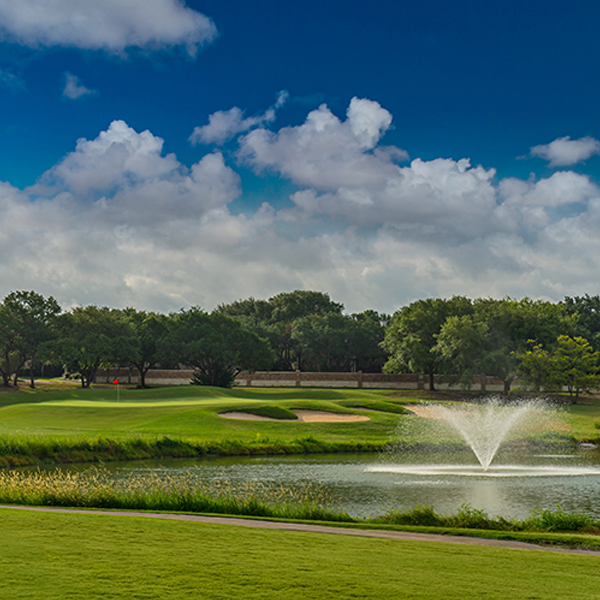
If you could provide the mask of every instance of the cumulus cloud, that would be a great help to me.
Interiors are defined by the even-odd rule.
[[[394,176],[397,170],[395,161],[408,158],[406,151],[393,147],[375,147],[392,122],[391,114],[375,101],[353,98],[347,111],[347,119],[342,121],[324,104],[308,114],[305,123],[299,126],[282,128],[277,133],[264,129],[255,129],[240,139],[239,158],[254,168],[258,172],[268,170],[276,172],[300,185],[323,189],[354,188],[366,185],[383,185],[386,179]]]
[[[147,50],[155,50],[183,46],[192,58],[201,46],[214,40],[218,32],[211,19],[186,6],[182,0],[30,0],[18,2],[11,0],[0,0],[0,39],[34,48],[59,46],[104,51],[113,54],[124,54],[127,48],[136,48]]]
[[[85,86],[78,77],[70,73],[65,73],[65,86],[62,93],[63,97],[75,100],[88,96],[93,96],[98,94],[97,90],[90,89]]]
[[[549,166],[553,167],[557,167],[573,165],[584,161],[592,156],[600,153],[600,141],[588,136],[575,140],[571,140],[569,135],[555,140],[549,144],[545,145],[539,145],[531,148],[531,156],[537,156],[549,161]]]
[[[240,177],[218,151],[209,152],[189,168],[163,149],[163,140],[148,131],[138,132],[117,120],[93,139],[78,139],[76,146],[32,187],[22,191],[0,182],[0,254],[0,295],[15,289],[33,289],[56,296],[64,305],[93,303],[168,311],[195,304],[210,310],[217,304],[251,296],[262,297],[299,288],[324,290],[352,312],[372,308],[389,312],[419,297],[461,294],[476,296],[533,296],[558,300],[566,294],[600,293],[600,189],[588,176],[563,170],[540,180],[497,179],[494,170],[472,165],[468,159],[415,159],[404,167],[396,164],[402,150],[381,147],[381,138],[392,121],[389,113],[371,100],[352,103],[345,120],[338,119],[325,106],[313,111],[302,125],[274,130],[254,129],[240,139],[240,152],[248,151],[249,138],[261,134],[265,145],[243,157],[256,168],[269,169],[294,182],[298,189],[292,196],[292,208],[277,210],[267,203],[242,211]],[[308,149],[319,155],[314,162]]]
[[[283,106],[289,98],[289,94],[285,89],[278,93],[276,103],[263,113],[253,117],[248,117],[244,118],[244,111],[237,107],[234,107],[227,111],[218,111],[210,115],[208,124],[200,127],[195,128],[189,139],[192,144],[196,144],[200,143],[207,144],[221,144],[231,139],[238,134],[263,125],[266,125],[274,121],[276,117],[276,110]]]

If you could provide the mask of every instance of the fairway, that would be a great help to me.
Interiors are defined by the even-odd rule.
[[[403,411],[400,405],[406,398],[392,399],[389,392],[354,390],[237,389],[233,390],[192,386],[144,390],[121,389],[119,402],[114,388],[102,388],[86,390],[71,388],[58,391],[18,392],[0,394],[0,435],[9,436],[19,435],[42,438],[48,436],[88,437],[99,435],[114,438],[137,436],[143,437],[167,435],[208,440],[239,439],[251,441],[259,433],[287,441],[301,435],[314,435],[333,440],[356,439],[385,442],[398,423],[399,414],[387,410]],[[384,410],[368,410],[369,421],[339,424],[276,421],[256,423],[249,420],[234,421],[220,417],[219,413],[268,405],[277,405],[287,409],[316,410],[347,414],[366,414],[364,409],[385,402]]]
[[[3,573],[2,596],[11,599],[44,600],[102,598],[112,599],[257,598],[297,599],[384,598],[462,600],[466,598],[506,599],[575,600],[600,598],[600,558],[547,552],[372,539],[309,533],[249,529],[233,526],[151,520],[133,517],[29,513],[3,509],[0,513],[0,567]]]

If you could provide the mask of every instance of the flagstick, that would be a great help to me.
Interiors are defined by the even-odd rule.
[[[120,386],[119,382],[117,382],[117,402],[119,402],[120,390],[119,388]]]

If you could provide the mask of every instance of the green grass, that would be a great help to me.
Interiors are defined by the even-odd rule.
[[[246,388],[223,389],[194,386],[185,386],[139,390],[122,386],[118,403],[114,385],[85,390],[68,384],[57,390],[58,383],[52,383],[48,389],[32,390],[24,386],[17,391],[3,391],[0,395],[0,466],[52,462],[64,462],[195,456],[210,454],[266,454],[310,452],[378,451],[392,440],[400,448],[417,448],[425,444],[448,448],[459,443],[450,428],[407,414],[402,405],[422,401],[435,401],[438,396],[430,392],[344,389]],[[565,444],[571,438],[588,441],[600,441],[600,430],[595,427],[600,413],[600,404],[597,398],[586,397],[578,404],[564,409],[565,431],[552,441]],[[369,416],[369,421],[345,423],[306,423],[286,418],[295,408],[343,413],[361,413]],[[281,418],[274,421],[231,420],[219,415],[233,409]],[[442,393],[443,402],[461,398],[460,394]],[[417,422],[421,423],[419,428],[407,427]]]
[[[248,408],[237,408],[235,411],[273,419],[286,420],[295,420],[299,418],[295,413],[285,408],[275,405],[267,405],[263,406],[259,406]]]
[[[2,597],[13,600],[155,599],[173,600],[199,598],[228,600],[232,598],[293,600],[306,598],[325,599],[356,598],[369,599],[396,598],[422,600],[463,600],[467,598],[485,598],[489,600],[578,600],[600,598],[599,557],[485,547],[461,546],[434,542],[422,543],[309,533],[277,531],[130,517],[65,514],[26,513],[14,510],[0,510],[0,568],[2,572]]]

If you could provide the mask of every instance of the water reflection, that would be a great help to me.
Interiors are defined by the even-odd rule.
[[[442,456],[438,454],[352,455],[326,455],[240,458],[185,459],[111,464],[105,466],[117,480],[141,471],[225,481],[236,484],[247,482],[303,488],[308,484],[320,485],[334,504],[354,516],[374,516],[393,510],[406,510],[420,504],[429,504],[442,513],[453,513],[464,503],[495,516],[525,518],[535,509],[554,509],[559,505],[564,511],[581,511],[600,518],[600,452],[584,451],[566,454],[528,454],[520,451],[517,456],[508,453],[498,456],[491,468],[485,473],[473,460],[468,452]],[[70,466],[67,470],[83,468]]]

